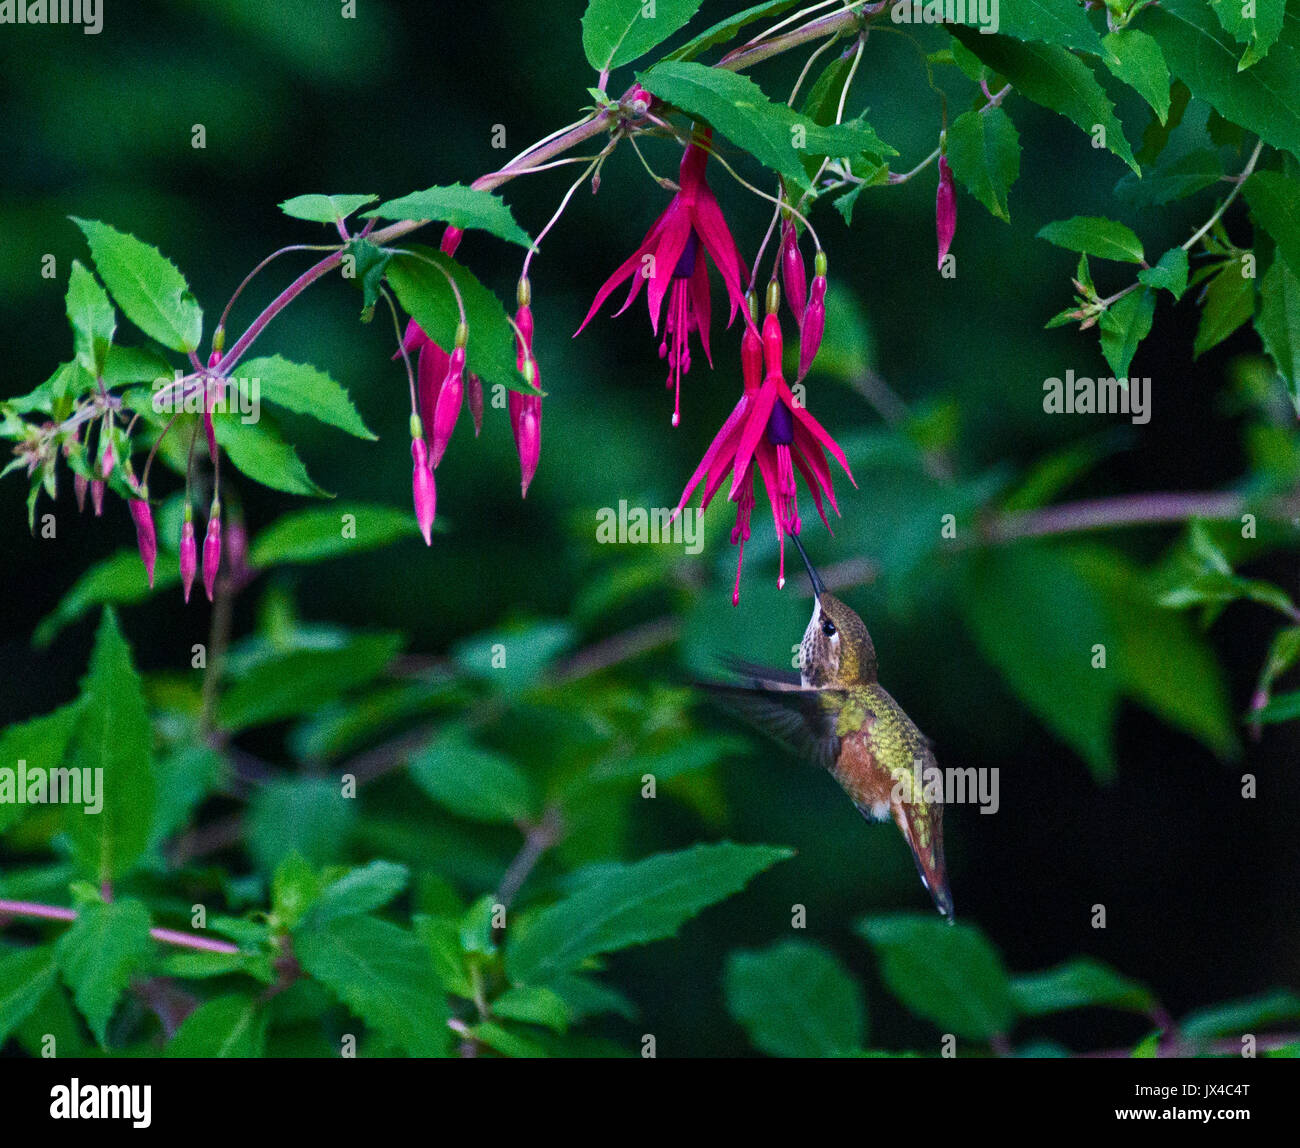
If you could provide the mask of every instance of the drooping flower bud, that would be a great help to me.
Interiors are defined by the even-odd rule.
[[[86,476],[80,473],[74,473],[74,490],[78,506],[79,512],[84,512],[85,500],[90,481]]]
[[[214,499],[210,509],[202,556],[202,575],[206,594],[210,602],[214,599],[215,585],[221,560],[221,509],[219,501]]]
[[[936,197],[936,230],[938,246],[938,268],[942,269],[943,262],[948,253],[955,234],[956,222],[956,195],[950,166],[945,156],[941,155],[939,159],[939,179]]]
[[[463,323],[457,327],[456,344],[450,356],[447,373],[438,394],[434,409],[431,451],[431,465],[436,468],[441,461],[461,410],[464,392],[464,373],[466,356],[465,341],[467,337],[466,329]]]
[[[826,271],[827,263],[825,252],[818,250],[815,259],[815,273],[801,331],[798,379],[802,380],[814,361],[822,340],[825,324],[825,298],[827,287]]]
[[[96,479],[91,481],[90,488],[93,509],[96,517],[101,516],[103,511],[103,502],[105,490],[105,484],[103,480]]]
[[[484,398],[482,382],[476,374],[470,373],[467,382],[467,389],[468,403],[474,425],[476,438],[480,435],[482,427],[484,404]]]
[[[138,486],[135,497],[128,499],[130,509],[135,525],[140,556],[146,571],[149,586],[152,590],[154,582],[154,573],[157,554],[157,545],[155,529],[146,489]]]
[[[102,440],[98,470],[99,478],[92,480],[91,485],[91,494],[95,517],[102,516],[103,502],[107,478],[111,476],[115,467],[115,453],[111,437],[105,434],[101,434]]]
[[[542,399],[540,395],[531,395],[510,391],[508,403],[513,433],[520,460],[522,497],[526,497],[527,491],[535,474],[540,458]],[[524,378],[535,385],[539,385],[539,376],[535,359],[529,357],[524,364]]]
[[[797,324],[802,326],[807,299],[807,283],[806,268],[793,222],[783,223],[782,236],[781,261],[782,281],[786,297]]]
[[[782,371],[783,341],[779,318],[775,312],[769,312],[765,317],[762,329],[762,340],[766,375],[780,375]]]
[[[413,499],[417,522],[427,545],[431,545],[431,534],[436,512],[436,489],[433,471],[429,464],[428,451],[419,418],[413,415],[411,419],[413,472]]]
[[[746,393],[753,392],[759,388],[763,375],[763,354],[762,341],[757,328],[757,302],[752,291],[747,300],[751,321],[747,326],[742,336],[741,351],[742,376]]]
[[[197,547],[192,516],[192,507],[186,502],[179,551],[179,563],[185,603],[188,603],[198,564]]]
[[[449,257],[455,255],[464,233],[460,228],[449,225],[444,230],[440,243],[440,250]]]

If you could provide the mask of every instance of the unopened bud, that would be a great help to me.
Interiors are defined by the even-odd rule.
[[[784,290],[796,323],[802,324],[807,298],[807,284],[806,267],[793,223],[786,223],[783,227],[783,237],[781,253],[781,267]]]
[[[431,459],[433,468],[439,465],[457,421],[463,401],[464,387],[465,348],[459,344],[450,356],[448,371],[439,393],[435,407],[432,432]]]
[[[91,480],[90,489],[93,509],[96,517],[101,516],[103,511],[103,504],[105,489],[105,482],[99,479]]]
[[[821,344],[825,323],[825,306],[824,301],[827,288],[827,281],[824,275],[819,274],[813,279],[810,297],[801,331],[798,378],[802,379],[811,367]]]
[[[215,585],[221,560],[221,511],[220,504],[215,498],[210,509],[208,524],[202,554],[202,575],[206,594],[210,602],[214,599]]]
[[[136,528],[139,553],[147,575],[149,585],[152,590],[154,582],[154,572],[157,554],[157,544],[152,512],[147,497],[147,491],[143,488],[138,488],[136,497],[129,498],[129,506]]]
[[[936,196],[936,230],[938,246],[938,267],[942,268],[943,262],[948,253],[955,234],[956,222],[956,196],[951,170],[945,155],[939,157],[939,181]]]
[[[522,371],[524,367],[524,362],[532,348],[534,329],[534,321],[530,306],[522,303],[517,310],[514,321],[517,328],[517,368]]]
[[[540,458],[542,399],[537,395],[527,395],[512,391],[509,397],[509,411],[521,468],[521,489],[524,498],[535,474]],[[533,364],[535,360],[529,359],[529,365]]]
[[[74,473],[74,490],[78,506],[79,512],[84,512],[86,495],[89,485],[89,481],[85,475],[80,473]]]
[[[436,512],[436,487],[433,473],[429,464],[427,444],[422,438],[414,438],[412,442],[413,476],[413,499],[417,523],[427,545],[431,545],[431,534]]]
[[[448,225],[443,232],[440,244],[440,251],[449,256],[454,256],[458,248],[464,233],[460,228]]]
[[[766,297],[765,301],[767,314],[771,315],[776,313],[780,309],[781,295],[781,290],[778,280],[774,277],[769,282],[766,291]]]
[[[761,384],[763,375],[763,350],[762,341],[755,327],[747,326],[742,336],[741,353],[742,376],[746,393],[756,391]]]
[[[769,312],[764,321],[762,331],[762,340],[764,353],[765,369],[768,376],[781,374],[782,370],[783,342],[779,317],[773,312]]]
[[[183,523],[179,551],[179,563],[185,603],[188,603],[196,575],[198,562],[196,538],[192,518],[192,510],[188,502],[185,507],[185,515]]]

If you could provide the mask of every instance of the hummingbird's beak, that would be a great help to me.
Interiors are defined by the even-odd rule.
[[[797,534],[791,533],[790,537],[798,550],[808,573],[815,595],[819,598],[827,592],[824,583],[812,565]]]

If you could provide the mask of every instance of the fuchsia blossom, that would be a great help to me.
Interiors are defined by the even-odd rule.
[[[779,587],[784,585],[784,534],[798,534],[802,528],[797,505],[796,471],[804,478],[823,522],[829,527],[822,496],[838,514],[826,452],[830,452],[856,487],[844,455],[836,442],[795,399],[782,374],[782,337],[778,318],[771,310],[764,320],[761,341],[751,324],[742,338],[742,367],[745,391],[688,482],[677,507],[678,514],[702,481],[701,509],[705,509],[728,475],[732,476],[728,499],[737,505],[736,524],[731,533],[732,544],[741,546],[732,604],[738,604],[744,541],[750,536],[750,518],[755,502],[753,483],[755,466],[761,476],[770,502],[780,549]]]
[[[198,562],[196,537],[192,517],[192,507],[186,502],[179,551],[179,566],[185,602],[188,603],[196,575]]]
[[[951,169],[946,157],[941,155],[939,159],[939,178],[936,196],[936,233],[938,248],[938,266],[941,271],[955,234],[956,222],[956,196]]]
[[[521,487],[524,498],[533,478],[540,458],[542,401],[541,395],[531,395],[511,390],[508,400],[509,414],[521,466]],[[531,288],[527,278],[522,278],[517,293],[518,309],[515,317],[517,352],[517,367],[524,375],[526,380],[540,389],[540,374],[532,349],[534,325],[530,304]]]
[[[221,551],[221,509],[220,504],[215,498],[210,509],[208,524],[202,552],[202,574],[206,596],[210,602],[214,600],[215,585],[220,565]]]
[[[667,386],[675,390],[674,427],[680,422],[680,381],[690,367],[689,334],[697,330],[706,356],[712,366],[709,338],[711,311],[707,263],[699,257],[701,245],[721,274],[731,305],[729,324],[744,303],[743,280],[749,275],[716,199],[705,178],[709,132],[685,149],[679,172],[679,190],[650,229],[639,247],[600,288],[579,333],[623,280],[632,280],[619,315],[635,301],[648,278],[648,306],[653,329],[657,335],[664,299],[668,298],[668,311],[660,353],[669,363]]]
[[[127,501],[136,527],[139,552],[146,571],[149,587],[153,588],[157,548],[156,534],[147,491],[143,487],[133,484],[134,495]]]

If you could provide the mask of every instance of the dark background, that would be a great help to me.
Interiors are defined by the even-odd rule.
[[[357,20],[344,21],[331,1],[106,3],[104,33],[87,37],[77,28],[0,28],[0,331],[6,395],[28,391],[69,354],[63,296],[70,259],[87,255],[69,214],[101,219],[154,243],[185,271],[211,323],[246,271],[284,242],[323,242],[318,227],[285,218],[275,204],[303,192],[376,192],[388,198],[437,183],[468,182],[576,115],[593,80],[580,49],[580,0],[412,4],[359,0]],[[1272,729],[1232,767],[1143,711],[1126,707],[1118,728],[1119,780],[1105,788],[1029,714],[972,645],[950,595],[923,585],[914,595],[866,586],[845,593],[873,630],[885,683],[937,745],[941,763],[1001,768],[1002,810],[994,817],[961,807],[948,814],[950,871],[959,914],[982,925],[1017,972],[1088,952],[1151,984],[1172,1012],[1298,980],[1297,740],[1292,726]],[[411,544],[285,576],[305,617],[409,631],[414,651],[441,655],[454,641],[515,616],[567,616],[591,574],[620,561],[591,543],[593,509],[628,501],[669,506],[738,392],[733,335],[715,330],[716,372],[699,362],[683,387],[683,427],[670,430],[671,403],[641,305],[569,341],[602,278],[628,254],[665,201],[627,148],[619,150],[595,199],[582,189],[532,269],[538,352],[547,389],[541,469],[525,503],[506,419],[491,409],[478,444],[459,431],[438,474],[439,513],[452,527],[430,550]],[[832,282],[857,298],[869,321],[868,361],[918,411],[956,404],[959,471],[1021,470],[1051,446],[1097,433],[1103,420],[1043,418],[1041,380],[1065,372],[1104,373],[1094,334],[1041,328],[1068,300],[1073,257],[1032,238],[1043,223],[1077,214],[1115,214],[1136,226],[1153,251],[1180,240],[1207,213],[1206,201],[1142,215],[1116,208],[1111,192],[1124,167],[1057,116],[1013,98],[1024,151],[1008,227],[960,192],[956,281],[934,275],[933,171],[903,186],[862,194],[851,232],[827,206],[815,217],[829,251]],[[792,902],[809,906],[809,929],[867,979],[874,1047],[926,1046],[933,1036],[887,995],[850,923],[870,910],[927,907],[894,830],[866,827],[831,783],[765,748],[721,768],[722,815],[711,822],[688,802],[658,801],[635,824],[634,853],[687,844],[709,834],[795,845],[800,856],[685,930],[681,941],[632,951],[613,961],[615,980],[640,1002],[661,1051],[742,1052],[746,1043],[722,1010],[718,978],[726,950],[783,935]],[[1123,445],[1066,496],[1219,488],[1243,473],[1242,414],[1225,400],[1229,362],[1258,348],[1249,327],[1197,363],[1190,358],[1197,310],[1161,295],[1155,330],[1131,369],[1155,380],[1153,421],[1124,430]],[[343,497],[408,504],[407,394],[386,318],[358,325],[356,294],[332,278],[278,318],[257,349],[315,363],[347,385],[380,442],[364,444],[302,420],[286,422],[314,478]],[[38,652],[30,633],[90,563],[131,540],[127,510],[111,498],[103,520],[77,517],[63,491],[55,541],[27,535],[22,478],[0,483],[0,721],[17,720],[71,697],[84,667],[93,625],[84,621]],[[760,497],[739,611],[731,611],[727,509],[705,517],[709,548],[696,563],[709,588],[693,609],[714,616],[745,655],[777,660],[803,630],[803,587],[777,598],[769,518]],[[853,100],[910,168],[934,146],[941,107],[906,40],[873,34]],[[207,606],[169,593],[124,614],[128,633],[145,668],[174,669],[207,631]],[[1233,607],[1211,633],[1242,712],[1275,624],[1262,609]],[[818,527],[804,535],[822,563],[854,556],[887,489],[840,486],[844,524],[830,541]],[[1030,1027],[1083,1050],[1140,1038],[1143,1021],[1092,1011]],[[505,190],[521,224],[536,235],[573,176],[566,169],[516,182]],[[515,249],[472,234],[459,254],[509,301],[518,269]],[[769,212],[716,170],[710,174],[745,253],[751,257]],[[812,403],[836,434],[879,426],[879,417],[846,387],[827,383]],[[589,639],[683,607],[676,589],[652,586],[641,602],[582,630]],[[248,291],[232,318],[234,334],[311,256],[289,256]],[[293,502],[243,483],[245,510],[255,529]],[[1174,534],[1162,529],[1116,539],[1137,556],[1154,557]],[[788,89],[798,64],[780,60],[756,73],[770,95]],[[1136,100],[1119,104],[1131,140],[1139,139],[1147,114]],[[628,672],[667,678],[680,673],[671,652]],[[1254,571],[1298,590],[1292,563]],[[1260,777],[1260,799],[1240,800],[1241,772]],[[650,143],[651,163],[670,174],[671,148]],[[236,632],[252,625],[256,594],[242,603]],[[1107,905],[1108,929],[1089,928],[1092,904]],[[40,278],[40,257],[57,255],[59,279]],[[1233,210],[1228,229],[1245,245],[1249,223]],[[506,126],[508,151],[490,147],[494,124]],[[703,21],[743,5],[707,2]],[[189,146],[195,123],[206,126],[206,150]]]

